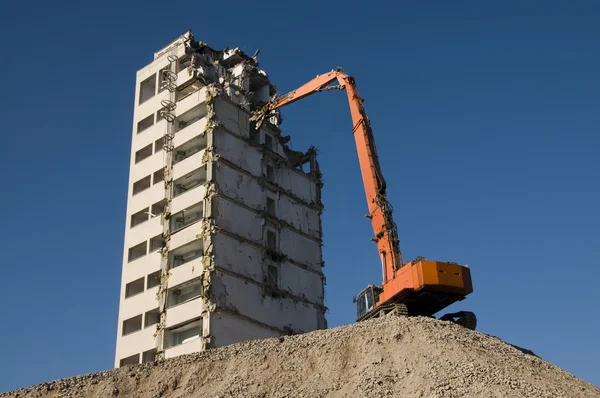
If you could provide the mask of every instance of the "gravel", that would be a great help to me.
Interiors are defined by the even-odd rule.
[[[2,394],[0,397],[23,398],[101,398],[116,397],[120,398],[273,397],[565,397],[600,397],[600,389],[523,350],[505,343],[497,338],[471,331],[454,324],[429,318],[388,317],[296,336],[246,342],[171,359],[164,362],[130,366],[98,373],[72,377]]]

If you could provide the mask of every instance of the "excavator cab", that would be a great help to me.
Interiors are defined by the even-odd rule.
[[[357,297],[354,298],[354,301],[357,305],[357,320],[364,318],[367,314],[374,310],[376,304],[379,300],[379,296],[382,290],[379,286],[369,285],[359,293]]]

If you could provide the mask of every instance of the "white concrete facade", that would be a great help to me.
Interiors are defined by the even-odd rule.
[[[280,136],[278,113],[274,113],[258,132],[249,121],[251,113],[275,95],[274,87],[254,57],[249,57],[238,49],[217,51],[194,39],[189,32],[155,54],[155,60],[137,73],[132,144],[115,367],[166,358],[247,340],[299,333],[326,328],[321,246],[321,183],[315,151],[297,152],[285,146],[286,138]]]

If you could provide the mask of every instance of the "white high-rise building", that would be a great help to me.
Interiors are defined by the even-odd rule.
[[[278,129],[279,115],[275,114],[257,131],[249,121],[251,113],[273,97],[275,90],[266,73],[258,68],[258,62],[238,49],[215,50],[198,41],[188,32],[154,55],[154,61],[137,72],[133,130],[115,366],[152,361],[246,340],[279,336],[326,328],[321,243],[321,182],[315,150],[304,153],[292,151]]]

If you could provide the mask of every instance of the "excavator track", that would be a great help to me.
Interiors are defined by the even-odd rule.
[[[379,311],[381,316],[393,315],[398,316],[409,316],[409,314],[408,307],[404,304],[398,303],[394,303],[387,306],[386,306]]]
[[[470,330],[475,330],[477,325],[477,319],[474,313],[469,311],[459,311],[461,312],[446,314],[439,319],[445,321],[450,321],[466,328]]]
[[[457,324],[458,324],[471,330],[475,330],[477,325],[477,320],[475,314],[471,312],[464,312],[464,315],[457,320]]]
[[[398,303],[390,303],[378,307],[366,314],[363,318],[359,319],[359,321],[380,317],[384,317],[389,315],[400,316],[409,316],[409,312],[408,308],[406,304]]]

